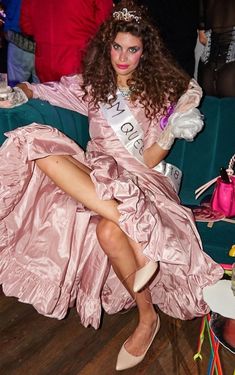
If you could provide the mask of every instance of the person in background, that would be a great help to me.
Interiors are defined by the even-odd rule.
[[[19,20],[20,16],[21,0],[2,0],[6,15],[4,26],[4,31],[5,37],[8,43],[7,50],[7,66],[8,84],[13,87],[18,83],[24,81],[24,80],[32,82],[39,82],[38,78],[35,72],[35,44],[31,37],[28,37],[22,34],[22,31],[20,27]]]
[[[204,253],[191,210],[181,205],[176,191],[175,180],[178,174],[168,177],[159,167],[173,145],[176,137],[192,141],[204,125],[198,107],[202,94],[201,88],[183,70],[179,69],[166,53],[156,28],[151,23],[143,8],[138,6],[132,0],[123,0],[102,25],[92,41],[85,57],[83,75],[64,76],[57,82],[34,84],[22,83],[17,86],[28,98],[38,98],[88,116],[91,139],[85,153],[77,144],[54,128],[36,123],[8,132],[8,139],[0,149],[0,212],[1,246],[0,261],[2,265],[0,277],[4,291],[34,305],[38,311],[48,316],[60,318],[64,317],[69,307],[75,304],[82,323],[98,328],[100,321],[102,308],[111,314],[137,304],[138,321],[133,333],[123,344],[117,358],[116,369],[120,371],[135,366],[143,360],[160,327],[160,320],[153,304],[175,318],[189,319],[209,313],[209,308],[203,299],[203,287],[213,285],[223,275],[223,269]]]
[[[225,348],[230,350],[231,352],[235,354],[235,316],[234,314],[234,319],[226,317],[223,316],[217,313],[212,312],[211,317],[210,325],[213,333],[220,342]],[[228,304],[231,301],[227,301]]]
[[[0,73],[7,73],[7,47],[5,38],[3,28],[5,21],[6,16],[2,2],[0,2]]]
[[[22,0],[21,16],[20,21],[21,27],[24,33],[33,37],[36,43],[36,57],[35,62],[37,74],[41,82],[53,81],[57,81],[64,75],[80,73],[82,69],[82,58],[87,47],[89,41],[96,33],[100,25],[108,16],[113,8],[113,4],[112,0],[36,0]]]
[[[137,3],[142,4],[146,6],[154,24],[160,32],[162,39],[169,51],[180,67],[184,69],[193,78],[195,67],[195,55],[194,51],[196,46],[197,40],[198,14],[198,0],[136,0]]]
[[[198,80],[203,89],[204,93],[208,95],[220,97],[235,97],[235,0],[226,0],[226,4],[223,0],[200,0],[199,29],[199,41],[205,46],[199,62],[198,73]]]

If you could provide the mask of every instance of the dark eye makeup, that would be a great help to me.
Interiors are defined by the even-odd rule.
[[[133,47],[129,47],[128,49],[131,53],[135,53],[140,50],[140,47],[136,46],[131,46]],[[118,44],[119,43],[114,42],[113,41],[112,47],[116,50],[123,48]]]

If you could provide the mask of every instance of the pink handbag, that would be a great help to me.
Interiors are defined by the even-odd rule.
[[[226,217],[230,217],[235,216],[235,176],[229,176],[230,182],[226,183],[222,181],[221,176],[217,179],[215,188],[212,197],[211,202],[211,206],[213,210],[223,213]]]
[[[196,195],[196,199],[206,190],[214,183],[217,182],[211,199],[211,207],[213,211],[219,212],[225,215],[225,217],[231,217],[235,216],[235,181],[234,170],[233,170],[235,162],[235,153],[230,160],[227,170],[223,169],[222,170],[221,176],[214,179],[210,181],[206,184],[200,187],[195,191]]]

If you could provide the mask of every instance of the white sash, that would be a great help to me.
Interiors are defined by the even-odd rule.
[[[130,110],[126,104],[120,92],[118,90],[116,101],[111,105],[107,104],[101,105],[102,110],[105,117],[108,122],[114,131],[121,142],[128,151],[131,154],[139,161],[144,164],[143,154],[144,146],[144,136],[142,128],[134,117]],[[161,173],[169,178],[176,192],[178,193],[180,185],[182,174],[181,170],[172,164],[168,163],[163,160],[156,166],[153,169]]]

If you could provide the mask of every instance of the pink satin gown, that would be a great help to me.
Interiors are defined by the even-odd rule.
[[[86,153],[76,144],[56,129],[35,123],[7,133],[8,139],[0,149],[0,232],[1,236],[0,251],[0,282],[6,295],[16,297],[22,302],[32,304],[38,312],[47,316],[60,319],[64,318],[69,308],[75,305],[83,326],[91,325],[95,328],[99,327],[102,307],[109,315],[128,308],[135,303],[114,273],[97,240],[95,229],[99,216],[87,209],[63,192],[46,176],[36,166],[35,159],[54,154],[72,155],[92,169],[91,177],[95,185],[98,196],[102,199],[113,198],[119,200],[120,228],[134,240],[142,244],[143,254],[148,258],[159,262],[159,271],[150,286],[153,301],[165,313],[180,319],[189,319],[206,314],[209,310],[208,305],[203,301],[202,292],[203,287],[214,283],[221,278],[223,271],[203,250],[191,211],[180,205],[179,199],[167,178],[143,165],[124,148],[110,126],[104,118],[101,110],[97,110],[81,99],[80,76],[62,77],[60,83],[32,85],[34,97],[47,100],[52,104],[74,110],[89,116],[91,140],[88,145]],[[161,115],[149,124],[142,110],[127,102],[131,111],[143,128],[146,148],[155,142],[161,131],[160,124]]]

